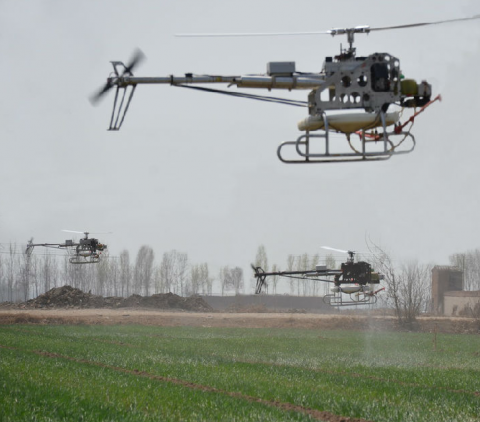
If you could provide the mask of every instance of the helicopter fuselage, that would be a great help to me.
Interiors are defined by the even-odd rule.
[[[51,243],[35,244],[30,241],[27,245],[26,254],[29,256],[32,252],[35,246],[41,246],[51,248],[66,249],[70,255],[69,262],[73,264],[81,264],[98,263],[100,260],[100,253],[106,249],[107,249],[107,245],[99,242],[98,239],[92,238],[88,238],[88,233],[85,233],[85,238],[80,239],[78,243],[71,240],[67,240],[63,243]]]
[[[355,48],[351,47],[335,57],[327,57],[320,72],[306,73],[296,71],[295,62],[268,62],[266,74],[226,76],[222,75],[196,75],[188,72],[183,76],[139,77],[132,75],[135,59],[129,66],[117,61],[112,62],[114,72],[100,92],[92,98],[94,102],[112,88],[116,87],[115,97],[109,130],[119,130],[122,125],[137,85],[148,84],[167,84],[173,86],[306,108],[309,115],[298,123],[297,128],[304,133],[295,141],[284,142],[277,148],[277,155],[284,163],[314,163],[387,160],[393,155],[410,153],[414,149],[416,142],[410,130],[403,130],[406,124],[413,124],[413,118],[418,112],[403,124],[399,121],[400,115],[399,111],[387,112],[392,104],[405,108],[425,107],[431,103],[432,87],[425,81],[418,83],[412,79],[405,79],[401,73],[399,59],[388,53],[375,53],[365,57],[355,57]],[[224,84],[241,88],[274,90],[310,90],[307,101],[302,101],[228,90],[221,90],[197,85]],[[329,141],[331,131],[345,134],[348,142],[348,151],[339,150]],[[285,147],[301,158],[297,159],[285,157],[283,151]],[[358,141],[352,144],[352,138]],[[357,114],[349,113],[356,110]],[[364,32],[361,26],[359,32]]]

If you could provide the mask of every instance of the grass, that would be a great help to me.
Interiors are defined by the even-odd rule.
[[[480,336],[437,334],[437,350],[433,351],[432,336],[428,334],[271,329],[247,329],[123,326],[20,326],[0,326],[0,421],[113,420],[223,421],[227,420],[252,421],[314,420],[318,415],[309,415],[307,409],[374,421],[480,421]]]

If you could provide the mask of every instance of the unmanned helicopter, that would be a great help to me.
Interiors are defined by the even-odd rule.
[[[322,248],[349,254],[346,262],[342,263],[340,269],[329,269],[324,265],[317,265],[315,270],[266,272],[261,267],[257,267],[252,264],[254,275],[257,280],[255,294],[261,294],[263,287],[267,286],[266,278],[270,276],[277,276],[296,279],[304,279],[306,278],[324,282],[333,283],[334,285],[331,289],[332,294],[328,294],[323,297],[324,303],[333,306],[354,306],[372,304],[377,303],[377,294],[386,288],[375,289],[374,285],[378,285],[385,277],[381,274],[374,271],[369,263],[362,261],[355,262],[354,258],[355,252],[350,250],[347,251],[323,246]],[[333,277],[333,279],[328,279],[325,277]]]
[[[32,254],[34,247],[40,246],[44,247],[60,249],[65,249],[70,257],[68,261],[72,264],[94,264],[100,262],[100,256],[103,251],[107,249],[107,245],[94,238],[89,238],[89,232],[83,232],[67,230],[62,230],[65,232],[84,234],[84,237],[77,242],[73,240],[67,240],[63,243],[47,243],[35,244],[30,241],[27,245],[26,253],[28,256]]]
[[[173,86],[307,108],[309,115],[298,123],[298,129],[304,133],[294,141],[283,142],[277,149],[278,158],[285,163],[318,163],[387,160],[393,156],[413,152],[416,142],[411,130],[415,118],[434,102],[441,99],[440,94],[432,99],[432,86],[426,81],[418,82],[403,75],[398,58],[388,53],[376,53],[365,56],[357,56],[354,41],[355,35],[394,29],[401,29],[479,19],[480,14],[471,17],[384,27],[357,26],[350,28],[339,28],[318,32],[281,33],[225,34],[178,34],[184,37],[302,35],[328,34],[332,36],[347,35],[348,48],[340,49],[340,54],[326,58],[321,73],[298,72],[294,62],[268,62],[266,74],[240,75],[234,76],[185,74],[184,76],[144,77],[134,76],[133,69],[145,58],[140,49],[126,66],[122,61],[111,61],[113,71],[102,88],[89,99],[94,104],[110,90],[115,87],[115,94],[109,129],[115,131],[121,128],[138,84],[167,84]],[[240,88],[295,90],[309,90],[308,101],[300,101],[284,98],[257,95],[235,91],[213,89],[195,84],[226,84]],[[331,137],[334,132],[346,137],[349,150],[337,150],[339,144]],[[411,109],[413,114],[402,121],[405,109]],[[284,150],[290,150],[285,157]]]

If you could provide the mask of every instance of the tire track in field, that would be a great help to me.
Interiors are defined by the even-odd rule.
[[[190,382],[184,380],[157,375],[135,369],[129,369],[110,365],[99,362],[91,361],[39,350],[28,351],[41,356],[52,358],[58,358],[80,363],[109,369],[131,375],[139,376],[163,382],[166,382],[193,389],[220,394],[227,395],[227,396],[278,408],[285,411],[294,411],[306,414],[318,420],[325,422],[373,422],[360,418],[355,418],[340,416],[326,411],[322,411],[289,403],[272,400],[268,400],[257,397],[246,395],[239,392],[235,392],[224,390],[209,386]],[[19,348],[6,346],[0,344],[0,348],[27,352]]]
[[[216,389],[212,387],[204,386],[173,378],[159,376],[136,370],[129,370],[124,368],[107,365],[102,363],[79,359],[47,352],[39,351],[33,351],[33,353],[49,357],[53,357],[66,359],[82,363],[90,364],[128,373],[149,377],[153,379],[162,380],[168,382],[176,383],[194,388],[205,388],[205,391],[213,391],[231,395],[238,394],[222,390]],[[480,398],[480,392],[460,389],[452,389],[445,387],[429,386],[416,383],[410,383],[388,378],[388,379],[372,375],[368,375],[352,372],[342,372],[323,369],[309,369],[315,372],[354,378],[362,378],[387,383],[392,383],[403,386],[408,387],[429,389],[443,391],[460,394],[469,394]],[[235,362],[250,364],[259,364],[269,366],[285,367],[285,365],[276,363],[257,361],[240,360],[236,359]],[[276,405],[282,403],[267,401],[250,396],[243,395],[239,393],[239,397],[243,397],[248,400],[268,403]],[[354,422],[357,421],[365,421],[362,419],[350,419],[339,419],[338,422],[344,421]],[[18,348],[0,345],[1,348],[24,351]],[[329,421],[337,422],[337,419],[326,419]],[[301,369],[304,369],[299,366],[289,366]],[[303,409],[308,409],[300,406],[299,407]],[[127,345],[121,343],[118,345]],[[128,345],[134,347],[136,345]]]
[[[115,340],[107,340],[95,338],[89,340],[95,342],[99,343],[116,345],[130,347],[140,348],[141,346],[134,344],[124,342]],[[43,333],[33,330],[29,330],[16,328],[12,328],[11,331],[25,333],[34,335],[38,336],[42,336],[44,334]],[[78,341],[83,341],[83,339],[78,339]]]
[[[367,375],[353,372],[339,371],[335,371],[324,369],[310,369],[310,371],[332,375],[336,375],[354,378],[360,378],[387,383],[392,383],[403,386],[408,387],[431,389],[449,392],[453,393],[468,394],[478,397],[480,397],[480,392],[476,391],[471,391],[459,389],[452,389],[445,387],[430,386],[417,383],[411,383],[388,378],[388,379],[372,375]],[[294,365],[285,365],[271,362],[253,361],[235,359],[235,362],[250,364],[259,364],[267,366],[286,367],[291,367],[299,369],[307,369],[300,366]]]

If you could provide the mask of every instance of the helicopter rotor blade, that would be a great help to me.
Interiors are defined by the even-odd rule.
[[[327,34],[331,34],[331,31],[319,31],[315,32],[290,32],[268,33],[193,33],[175,34],[176,37],[251,37],[274,36],[279,36],[302,35],[310,35]]]
[[[417,23],[413,24],[400,25],[384,27],[378,27],[370,28],[370,31],[378,31],[396,29],[400,29],[417,27],[431,25],[435,25],[453,22],[472,20],[476,19],[480,19],[480,15],[474,15],[474,16],[463,18],[450,19],[446,20],[430,22]]]
[[[89,97],[89,100],[92,105],[96,105],[99,101],[109,90],[115,86],[115,84],[110,80],[107,81],[107,82],[100,90]]]
[[[263,33],[191,33],[175,34],[176,37],[254,37],[273,36],[320,35],[324,34],[333,35],[340,35],[345,34],[348,32],[361,32],[368,33],[372,31],[378,31],[396,29],[400,29],[417,27],[429,25],[434,25],[455,22],[472,20],[480,18],[480,15],[475,15],[470,17],[451,19],[439,21],[418,23],[402,25],[398,25],[385,27],[373,27],[365,26],[349,28],[334,28],[330,30],[322,31],[298,32],[285,32]]]
[[[111,234],[114,232],[89,232],[83,231],[65,230],[61,230],[64,232],[74,233],[83,234],[87,234],[85,233],[92,234]]]
[[[138,48],[137,48],[134,54],[134,55],[129,63],[125,68],[123,74],[127,73],[131,75],[134,68],[143,61],[144,61],[146,57],[142,50]]]
[[[334,251],[344,253],[348,253],[352,251],[343,250],[335,248],[334,248],[327,246],[321,246],[321,248]]]

